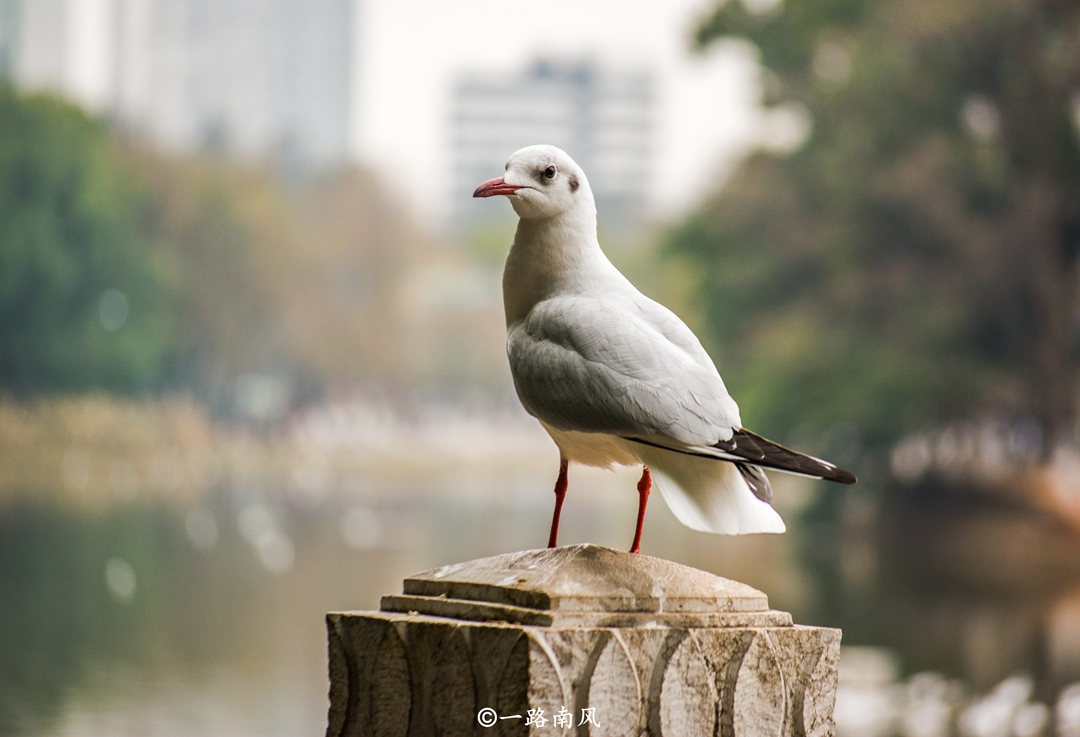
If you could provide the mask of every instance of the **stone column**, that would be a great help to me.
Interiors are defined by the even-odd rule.
[[[405,579],[403,594],[383,597],[380,612],[328,613],[330,692],[328,737],[408,737],[484,735],[534,735],[638,737],[748,737],[752,735],[815,737],[832,735],[840,630],[793,625],[790,614],[769,609],[766,595],[748,586],[668,561],[588,544],[503,555],[439,568]]]

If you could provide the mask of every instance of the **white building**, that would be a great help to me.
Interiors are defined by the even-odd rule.
[[[480,210],[468,197],[479,183],[499,175],[509,155],[522,146],[543,143],[562,147],[584,168],[593,190],[602,222],[609,227],[624,228],[640,221],[646,203],[653,147],[655,89],[650,71],[611,69],[591,60],[567,61],[541,60],[518,72],[475,72],[460,76],[453,90],[451,119],[452,207],[454,225],[460,232],[492,209]]]
[[[50,89],[114,118],[119,124],[168,149],[182,151],[213,147],[244,158],[283,155],[312,164],[331,164],[346,159],[352,101],[354,0],[0,0],[0,65],[7,47],[8,73],[22,89]],[[4,47],[5,26],[14,40]]]

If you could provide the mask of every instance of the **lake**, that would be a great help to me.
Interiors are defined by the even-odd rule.
[[[0,735],[314,735],[325,731],[327,692],[324,614],[331,610],[377,608],[381,594],[400,592],[402,577],[438,565],[546,544],[555,461],[549,474],[542,463],[518,473],[471,471],[371,478],[360,484],[331,484],[317,495],[298,495],[275,485],[223,484],[200,497],[178,500],[140,493],[94,509],[19,495],[0,506]],[[675,521],[657,494],[649,508],[642,551],[753,584],[801,623],[843,627],[845,645],[873,646],[895,663],[897,677],[934,670],[978,693],[1016,672],[1034,676],[1034,696],[1050,702],[1064,684],[1080,679],[1080,537],[1022,509],[968,500],[906,497],[886,502],[884,494],[794,479],[777,479],[776,501],[790,528],[788,535],[727,538],[688,531]],[[629,547],[636,508],[635,473],[573,470],[560,541]]]

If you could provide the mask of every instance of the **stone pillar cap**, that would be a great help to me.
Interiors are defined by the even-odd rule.
[[[432,569],[405,579],[403,596],[386,596],[381,603],[383,611],[410,612],[463,619],[546,625],[642,626],[650,623],[702,627],[731,626],[790,626],[790,614],[769,610],[766,595],[752,587],[687,566],[644,555],[637,555],[589,544],[555,548],[511,553]]]

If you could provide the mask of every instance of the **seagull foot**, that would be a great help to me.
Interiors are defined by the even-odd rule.
[[[562,507],[568,484],[568,460],[561,458],[560,470],[554,491],[556,500],[548,543],[548,548],[553,548],[557,547],[557,542],[558,530]]]
[[[629,552],[635,554],[639,554],[646,508],[647,503],[651,489],[652,482],[651,475],[648,466],[643,466],[643,474],[637,485],[639,497],[639,504],[635,534],[632,546]]]

